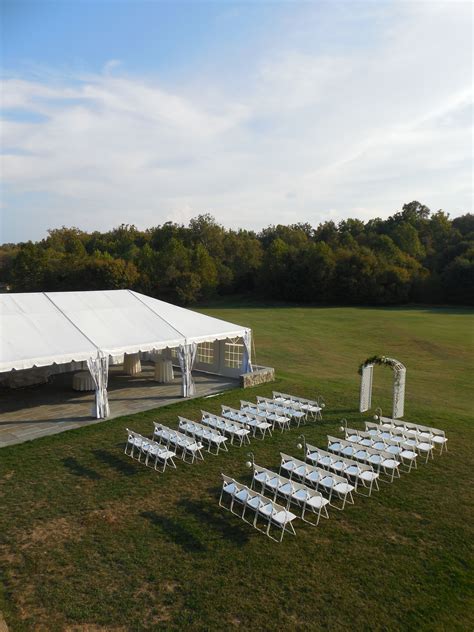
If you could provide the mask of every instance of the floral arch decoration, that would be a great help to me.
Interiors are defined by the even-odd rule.
[[[373,370],[375,365],[389,366],[393,371],[394,375],[393,390],[393,398],[392,419],[403,418],[404,410],[405,389],[406,375],[406,368],[402,363],[395,359],[384,356],[372,356],[364,361],[360,366],[358,371],[361,376],[360,397],[360,404],[359,408],[360,412],[365,412],[371,408],[373,374]]]

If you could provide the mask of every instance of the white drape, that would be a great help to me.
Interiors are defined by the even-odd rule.
[[[243,337],[244,351],[242,361],[242,365],[241,369],[243,374],[252,372],[253,370],[251,359],[251,350],[252,334],[251,330],[247,330]]]
[[[368,411],[371,407],[372,385],[374,364],[368,364],[370,365],[363,366],[360,387],[360,402],[359,411],[364,412]]]
[[[397,419],[403,417],[404,413],[405,384],[406,382],[406,368],[403,366],[398,366],[394,369],[395,373],[393,392],[393,403],[392,418]]]
[[[197,352],[197,343],[192,343],[178,346],[178,359],[182,374],[182,397],[189,397],[195,394],[195,385],[192,376],[192,368],[194,364]]]
[[[95,401],[93,406],[92,413],[97,418],[106,418],[110,413],[107,394],[109,360],[108,356],[99,351],[96,357],[92,357],[87,360],[87,364],[95,386]]]

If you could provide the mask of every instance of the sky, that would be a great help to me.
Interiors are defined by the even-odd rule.
[[[304,1],[300,0],[259,1],[61,0],[2,0],[1,32],[1,170],[2,174],[0,243],[42,239],[49,229],[65,225],[87,230],[109,230],[123,223],[145,228],[171,221],[185,223],[200,213],[211,213],[223,226],[258,230],[270,224],[308,222],[314,225],[331,219],[387,217],[414,199],[435,210],[442,208],[453,217],[472,210],[472,3],[453,0]]]

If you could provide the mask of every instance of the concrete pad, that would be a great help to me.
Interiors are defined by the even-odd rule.
[[[14,390],[3,389],[0,393],[0,447],[21,443],[25,441],[101,422],[90,415],[95,396],[89,392],[84,393],[72,391],[72,374],[59,374],[52,379],[49,384]],[[171,384],[160,384],[154,381],[154,365],[142,363],[142,373],[134,377],[123,374],[121,365],[110,367],[108,395],[111,412],[109,419],[156,408],[181,401],[181,373],[175,369],[176,378]],[[239,381],[215,375],[196,372],[193,376],[196,384],[196,398],[237,387]]]

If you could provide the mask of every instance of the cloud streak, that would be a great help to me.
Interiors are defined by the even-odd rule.
[[[259,228],[270,223],[308,221],[315,224],[328,218],[386,216],[414,197],[433,207],[456,212],[471,210],[471,89],[469,5],[461,3],[404,3],[394,16],[392,6],[376,13],[382,31],[370,45],[334,51],[301,49],[291,37],[285,48],[279,40],[268,46],[240,84],[246,88],[236,97],[228,76],[204,75],[186,85],[165,85],[157,79],[129,77],[115,59],[106,64],[103,74],[71,77],[69,81],[10,77],[3,84],[3,106],[6,113],[2,126],[4,201],[2,241],[38,238],[50,227],[66,224],[88,229],[107,229],[124,221],[144,227],[170,220],[185,221],[199,212],[211,211],[226,226]]]

